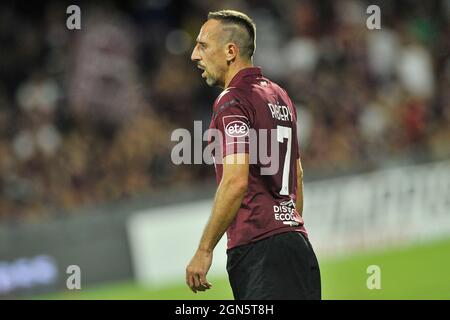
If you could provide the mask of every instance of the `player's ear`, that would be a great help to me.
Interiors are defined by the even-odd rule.
[[[228,43],[227,42],[225,51],[227,63],[234,61],[238,53],[238,49],[236,45],[233,43]]]

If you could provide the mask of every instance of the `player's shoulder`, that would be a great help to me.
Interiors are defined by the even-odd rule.
[[[219,94],[214,103],[213,114],[214,119],[221,115],[223,116],[225,115],[238,114],[245,115],[249,119],[253,119],[255,113],[251,104],[248,100],[246,96],[246,92],[239,87],[228,87]]]
[[[214,104],[218,106],[226,102],[230,103],[229,102],[234,100],[237,102],[241,101],[245,95],[242,89],[238,87],[229,87],[225,89],[224,89],[218,96],[215,101]]]
[[[277,95],[281,96],[283,100],[292,105],[293,105],[293,103],[287,91],[284,87],[279,84],[275,82],[271,82],[271,84],[273,88]]]
[[[289,96],[286,90],[286,89],[276,82],[271,81],[271,84],[274,90],[278,91],[278,93],[282,93],[280,94],[284,95],[289,98]]]
[[[247,95],[248,95],[243,88],[239,87],[228,87],[222,91],[216,99],[214,103],[214,110],[218,113],[222,111],[223,109],[234,106],[237,106],[242,109],[248,109],[250,106]]]

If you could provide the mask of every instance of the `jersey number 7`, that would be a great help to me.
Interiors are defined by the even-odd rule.
[[[291,150],[292,128],[283,126],[277,125],[277,139],[279,143],[283,143],[285,138],[287,141],[287,147],[284,162],[283,169],[282,182],[282,186],[280,191],[280,195],[289,195],[289,180],[290,168]]]

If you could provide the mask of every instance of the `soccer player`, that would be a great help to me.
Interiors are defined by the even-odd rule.
[[[214,248],[225,232],[227,233],[227,269],[234,299],[321,299],[321,289],[319,265],[305,229],[302,216],[303,204],[303,173],[299,154],[296,129],[297,116],[295,107],[284,89],[263,76],[261,68],[253,66],[252,58],[255,50],[255,24],[246,14],[231,10],[210,12],[200,31],[191,58],[203,72],[202,76],[209,86],[218,86],[224,89],[215,101],[210,127],[223,132],[222,149],[223,160],[214,155],[218,185],[210,218],[204,230],[198,247],[186,270],[186,283],[194,293],[212,288],[206,277],[212,262]],[[269,136],[268,141],[274,138],[278,145],[278,154],[273,149],[272,160],[280,164],[278,169],[273,175],[264,174],[265,165],[259,159],[253,163],[250,155],[249,140],[235,139],[241,137],[249,138],[250,129],[256,130],[266,129],[277,136]]]

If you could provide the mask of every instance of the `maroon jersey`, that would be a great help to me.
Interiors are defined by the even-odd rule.
[[[261,67],[251,67],[239,71],[234,77],[227,88],[218,96],[214,104],[210,129],[218,129],[221,133],[221,156],[237,153],[250,153],[250,159],[248,189],[235,218],[227,231],[227,245],[229,249],[268,237],[282,232],[291,231],[301,232],[307,236],[307,232],[303,224],[303,219],[295,208],[297,188],[297,169],[296,162],[299,157],[296,124],[297,117],[296,110],[285,90],[262,75]],[[217,183],[221,182],[223,167],[216,151],[215,156],[215,164]],[[268,163],[261,155],[268,155],[272,162]],[[254,141],[256,136],[249,133],[256,133],[258,142]]]

